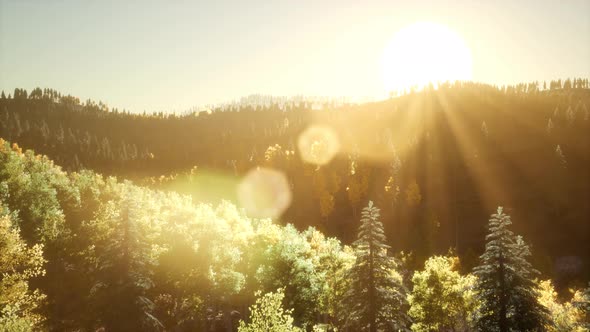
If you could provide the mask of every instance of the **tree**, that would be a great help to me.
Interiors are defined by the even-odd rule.
[[[94,245],[89,249],[88,258],[95,267],[89,271],[95,279],[90,295],[93,299],[93,308],[100,318],[98,324],[105,327],[110,331],[129,331],[136,330],[147,331],[154,330],[162,324],[152,315],[154,304],[148,297],[148,291],[154,286],[152,276],[156,263],[157,255],[151,245],[150,238],[154,238],[153,228],[157,226],[145,211],[146,207],[141,205],[142,191],[127,184],[122,190],[119,202],[108,201],[99,211],[96,219],[87,224],[89,234],[93,230],[92,238]]]
[[[45,275],[43,253],[43,246],[39,244],[28,246],[20,235],[20,231],[13,220],[15,216],[5,213],[2,201],[0,201],[0,327],[0,331],[33,331],[39,329],[42,322],[42,318],[37,311],[45,296],[37,290],[32,291],[29,287],[29,279]]]
[[[560,145],[557,145],[555,151],[555,155],[557,159],[563,168],[566,168],[567,166],[567,162],[564,155]]]
[[[318,270],[320,267],[317,261],[319,255],[311,246],[310,240],[291,225],[282,228],[269,223],[260,223],[257,228],[255,237],[251,240],[249,258],[257,262],[253,274],[256,280],[256,287],[266,293],[281,287],[285,296],[284,303],[293,309],[292,315],[296,323],[302,326],[314,324],[322,308],[323,290],[326,282],[325,274]]]
[[[420,188],[416,181],[412,181],[406,189],[405,194],[406,192],[406,204],[411,207],[413,207],[419,205],[422,199],[422,194],[421,196]]]
[[[477,286],[478,297],[481,302],[481,307],[477,324],[479,330],[506,332],[513,330],[522,331],[542,330],[547,321],[547,311],[539,302],[539,290],[532,278],[538,273],[526,259],[530,254],[529,248],[520,237],[516,237],[509,228],[512,223],[509,215],[504,214],[502,207],[498,207],[497,212],[491,216],[488,227],[489,233],[486,237],[486,244],[484,253],[480,257],[480,265],[474,269],[474,273],[478,277]]]
[[[590,330],[590,285],[589,283],[589,287],[583,290],[579,290],[575,292],[572,300],[572,304],[581,311],[583,321],[585,322],[583,326],[588,330]]]
[[[514,290],[511,304],[515,309],[514,315],[516,330],[523,331],[531,331],[540,329],[549,322],[548,310],[539,301],[540,290],[538,284],[534,278],[540,274],[527,259],[532,255],[530,249],[521,236],[516,236],[515,251],[513,258],[515,263],[517,273],[512,278]]]
[[[476,279],[473,275],[461,276],[456,270],[458,263],[458,257],[433,256],[426,261],[424,270],[415,272],[412,279],[413,289],[408,298],[410,306],[408,313],[414,322],[411,327],[413,331],[461,331],[472,330],[477,306],[474,288]]]
[[[241,332],[302,332],[303,330],[293,325],[293,319],[291,316],[292,310],[289,309],[285,310],[282,306],[282,302],[284,298],[284,294],[282,289],[279,289],[275,292],[267,293],[260,297],[261,293],[257,291],[256,295],[258,298],[255,304],[250,307],[250,323],[246,324],[244,321],[240,321],[238,331]]]
[[[362,210],[361,225],[359,229],[358,239],[354,242],[356,261],[346,274],[349,283],[348,288],[342,299],[340,314],[345,326],[354,328],[356,330],[374,332],[378,330],[392,331],[406,328],[408,319],[404,312],[406,304],[405,296],[406,292],[401,277],[396,271],[396,264],[393,258],[389,256],[387,252],[390,247],[385,244],[386,240],[382,224],[379,220],[380,212],[371,200],[367,207]]]
[[[546,130],[548,134],[552,134],[550,133],[552,132],[554,127],[553,122],[551,118],[550,117],[547,123]]]
[[[488,138],[489,134],[489,133],[486,122],[484,121],[483,120],[481,127],[482,134],[483,134],[485,138]]]
[[[539,299],[540,303],[548,309],[551,317],[551,323],[546,326],[547,332],[554,332],[567,331],[578,332],[589,331],[584,328],[584,313],[582,309],[576,305],[577,301],[583,298],[583,293],[579,291],[575,292],[571,301],[563,303],[559,302],[557,294],[551,281],[548,280],[540,282],[540,295]]]

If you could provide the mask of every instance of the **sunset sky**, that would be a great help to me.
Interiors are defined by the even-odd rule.
[[[37,86],[53,88],[85,99],[102,100],[111,106],[135,111],[182,111],[194,106],[225,101],[256,93],[286,96],[299,95],[378,97],[385,95],[383,55],[398,30],[417,22],[431,22],[447,27],[460,37],[472,54],[472,80],[496,84],[570,77],[590,77],[590,0],[547,1],[284,1],[126,1],[0,0],[0,88],[10,93],[16,87],[31,89]]]

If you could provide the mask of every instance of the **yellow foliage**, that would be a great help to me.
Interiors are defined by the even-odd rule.
[[[558,296],[551,281],[549,280],[539,282],[540,290],[539,302],[549,310],[553,323],[547,326],[547,331],[552,332],[566,331],[579,332],[589,331],[583,327],[584,317],[584,313],[570,302],[560,303],[558,300]],[[575,300],[580,293],[576,292],[572,300]]]
[[[269,146],[266,150],[264,154],[265,161],[269,163],[273,163],[279,157],[283,154],[282,147],[278,144],[273,145],[275,146]]]
[[[405,194],[406,192],[406,202],[408,206],[416,206],[420,204],[422,197],[420,192],[420,188],[416,181],[413,181],[407,188]]]
[[[10,325],[20,320],[25,320],[32,328],[41,322],[41,317],[35,313],[38,306],[46,297],[37,290],[30,290],[28,281],[32,278],[45,275],[43,253],[43,247],[40,243],[29,247],[20,236],[20,231],[6,214],[0,218],[0,273],[1,277],[0,288],[0,328]]]
[[[384,187],[385,197],[393,203],[397,202],[400,190],[398,184],[397,186],[393,176],[390,176],[385,186]]]
[[[385,192],[389,193],[394,191],[395,187],[394,180],[392,176],[390,176],[385,186],[384,187]]]
[[[17,143],[13,143],[12,148],[12,150],[16,152],[20,155],[22,154],[22,148],[19,147]]]

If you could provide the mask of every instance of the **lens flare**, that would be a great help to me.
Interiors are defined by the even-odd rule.
[[[278,218],[289,206],[291,202],[292,196],[288,181],[285,175],[281,172],[277,170],[266,168],[256,168],[249,171],[239,184],[237,190],[238,201],[250,216],[258,218]]]
[[[340,142],[337,133],[330,127],[316,125],[307,128],[298,138],[298,147],[301,157],[305,162],[317,165],[324,165],[330,162],[340,150]]]

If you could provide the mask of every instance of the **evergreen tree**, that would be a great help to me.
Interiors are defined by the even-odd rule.
[[[555,150],[555,154],[560,164],[563,168],[566,168],[567,166],[567,162],[560,146],[561,145],[557,145]]]
[[[498,207],[497,213],[492,215],[488,225],[489,233],[486,238],[485,252],[480,257],[481,263],[473,270],[478,278],[477,287],[478,296],[481,302],[480,316],[477,323],[479,330],[504,332],[513,331],[529,331],[542,330],[547,320],[547,310],[539,302],[539,290],[532,279],[537,272],[526,259],[530,254],[529,248],[520,237],[516,237],[509,228],[512,223],[509,215],[504,214],[502,207]]]
[[[513,258],[518,269],[513,279],[514,295],[512,298],[512,305],[515,309],[515,316],[516,330],[521,331],[531,331],[541,329],[549,320],[548,309],[539,302],[540,293],[540,289],[535,279],[540,274],[527,259],[532,255],[528,245],[523,240],[522,236],[517,236],[515,246],[516,254]]]
[[[397,331],[401,329],[405,329],[408,324],[408,319],[405,313],[405,289],[402,283],[402,277],[395,271],[396,265],[394,259],[387,254],[388,249],[382,223],[379,221],[380,213],[379,209],[370,201],[367,207],[363,209],[358,237],[354,243],[356,260],[346,276],[350,284],[344,296],[340,313],[343,317],[344,325],[359,331]]]

